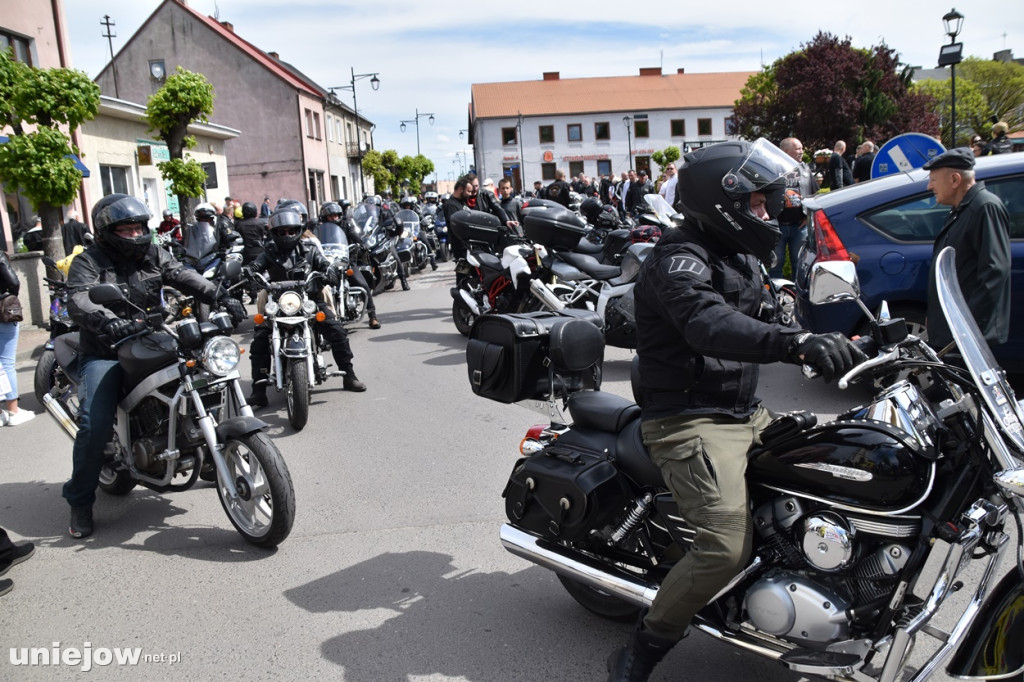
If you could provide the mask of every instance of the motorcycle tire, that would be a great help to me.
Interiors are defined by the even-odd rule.
[[[466,303],[460,297],[453,300],[452,316],[455,326],[462,335],[468,337],[474,322],[477,316],[472,311]]]
[[[608,592],[601,591],[562,575],[557,575],[558,579],[569,594],[581,605],[589,611],[609,620],[624,622],[634,622],[641,610],[637,607]]]
[[[99,488],[109,494],[117,496],[124,496],[131,492],[137,485],[137,481],[126,471],[122,469],[116,470],[105,464],[101,469],[99,479]]]
[[[442,262],[447,262],[450,260],[451,256],[449,247],[447,243],[442,244],[437,253],[437,259]]]
[[[292,361],[288,368],[288,375],[286,387],[287,403],[287,409],[289,422],[295,430],[302,430],[308,421],[310,398],[310,384],[306,360]]]
[[[56,361],[55,354],[53,350],[44,349],[44,350],[37,363],[34,374],[34,390],[35,396],[39,405],[44,405],[43,396],[49,393],[55,382]]]
[[[247,542],[264,548],[273,548],[289,536],[294,522],[295,508],[294,488],[286,464],[279,450],[265,434],[256,432],[228,440],[224,445],[223,452],[226,465],[232,476],[232,481],[218,481],[217,485],[220,501],[231,523]],[[235,505],[227,494],[225,486],[232,486],[239,491],[240,499]]]

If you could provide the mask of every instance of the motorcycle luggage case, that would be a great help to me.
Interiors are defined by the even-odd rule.
[[[553,249],[573,249],[585,234],[587,229],[586,224],[577,214],[563,207],[556,208],[532,209],[524,209],[522,213],[523,219],[523,227],[525,236],[532,241]]]
[[[498,217],[486,212],[465,209],[452,213],[449,227],[453,234],[464,242],[475,242],[487,244],[492,248],[497,246],[504,232],[508,229],[502,225]]]
[[[518,460],[503,492],[506,504],[506,515],[515,526],[523,530],[552,539],[575,540],[584,537],[591,529],[600,528],[612,522],[614,518],[624,508],[625,498],[617,470],[605,455],[574,445],[554,444],[538,454]]]
[[[598,373],[603,359],[604,342],[600,315],[592,311],[568,309],[557,313],[547,311],[519,314],[486,315],[479,317],[472,327],[466,353],[469,381],[475,394],[498,402],[509,403],[525,400],[544,400],[550,395],[565,395],[583,388],[586,379],[593,377],[597,367]]]

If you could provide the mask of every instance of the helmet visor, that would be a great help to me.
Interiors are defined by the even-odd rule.
[[[722,178],[722,188],[731,196],[747,194],[751,192],[765,192],[767,188],[797,171],[799,167],[795,160],[765,138],[760,138],[750,146],[749,151],[742,161]]]

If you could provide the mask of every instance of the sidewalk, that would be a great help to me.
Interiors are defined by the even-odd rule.
[[[34,366],[42,352],[42,348],[49,337],[49,332],[45,329],[22,322],[20,327],[15,366],[19,370]]]

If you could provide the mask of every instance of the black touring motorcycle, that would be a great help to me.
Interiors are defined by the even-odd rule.
[[[952,248],[938,255],[936,277],[940,303],[956,342],[942,357],[907,330],[903,319],[872,318],[871,358],[850,371],[838,384],[844,389],[855,379],[876,388],[871,402],[820,425],[808,411],[780,416],[762,434],[763,444],[749,452],[748,483],[755,537],[750,562],[695,616],[693,627],[717,639],[781,663],[797,673],[838,680],[874,681],[925,680],[944,664],[949,675],[965,679],[1021,679],[1024,668],[1024,535],[1020,519],[1024,504],[1024,413],[969,313],[956,281]],[[693,532],[677,515],[676,506],[642,442],[638,405],[614,395],[582,389],[582,379],[599,369],[604,347],[595,323],[544,313],[483,317],[476,323],[466,353],[473,392],[503,402],[547,400],[553,423],[529,430],[504,493],[508,523],[501,527],[500,540],[508,551],[556,572],[569,594],[586,608],[610,619],[629,619],[653,601],[666,570],[692,544]],[[811,301],[860,300],[852,262],[816,264],[811,281]],[[948,632],[932,617],[953,593],[964,590],[968,603]],[[926,661],[916,669],[908,664],[912,646],[926,644]],[[1011,557],[1009,573],[998,579],[1002,555]],[[556,396],[571,419],[555,419]]]

